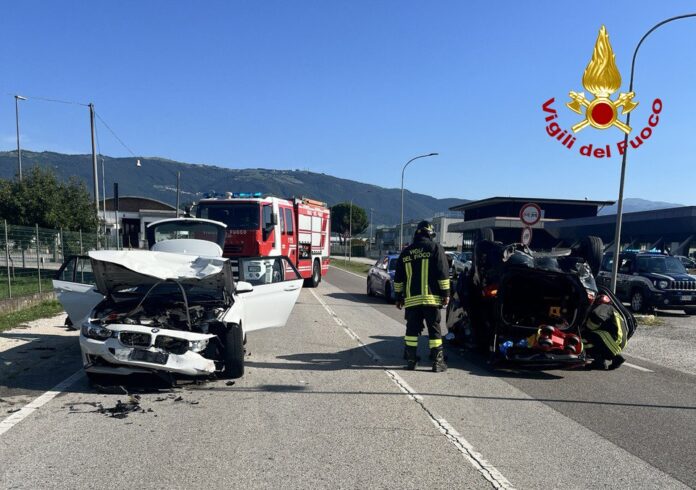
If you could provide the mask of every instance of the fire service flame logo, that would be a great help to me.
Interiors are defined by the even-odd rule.
[[[581,156],[599,158],[611,158],[614,154],[623,155],[628,147],[637,149],[651,137],[659,122],[663,106],[662,99],[654,98],[651,107],[651,112],[645,125],[640,131],[629,139],[632,129],[627,123],[620,120],[618,116],[630,114],[639,104],[634,98],[635,92],[620,92],[616,98],[611,97],[621,88],[622,78],[616,64],[615,55],[605,26],[601,26],[591,57],[582,76],[582,86],[592,97],[585,96],[585,92],[569,91],[570,100],[565,104],[571,111],[585,117],[567,130],[561,126],[558,112],[554,109],[555,98],[551,98],[542,104],[542,110],[545,116],[546,133],[568,150],[576,148],[577,134],[589,126],[599,130],[615,127],[624,133],[624,139],[613,144],[599,144],[591,143],[578,145],[578,151]]]
[[[569,91],[570,101],[565,105],[573,111],[579,114],[585,113],[585,119],[571,128],[573,132],[577,133],[589,125],[598,129],[606,129],[614,125],[627,134],[631,132],[631,128],[618,119],[619,107],[623,108],[622,112],[623,116],[631,111],[639,104],[631,99],[635,96],[634,92],[620,93],[616,100],[611,100],[610,96],[621,87],[621,76],[615,61],[615,55],[611,46],[605,26],[602,25],[593,52],[592,57],[583,74],[582,83],[585,89],[596,97],[591,101],[586,98],[584,92]]]

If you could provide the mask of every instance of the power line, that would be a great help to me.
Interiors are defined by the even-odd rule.
[[[38,100],[57,103],[72,105],[84,106],[86,107],[90,104],[81,103],[79,102],[56,99],[46,97],[38,96],[23,95],[21,96],[27,99]],[[15,96],[16,94],[7,93],[7,95]]]
[[[96,111],[95,112],[96,116],[104,125],[111,133],[114,137],[132,156],[137,158],[137,156],[121,139]]]

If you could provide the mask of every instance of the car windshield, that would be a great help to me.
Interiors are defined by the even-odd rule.
[[[396,268],[397,258],[392,258],[389,260],[388,269],[390,271],[394,271]]]
[[[260,217],[259,205],[256,203],[229,203],[227,204],[202,204],[198,206],[197,213],[197,217],[209,219],[225,223],[230,230],[254,230],[259,229]]]
[[[220,227],[210,223],[190,221],[181,221],[164,222],[160,224],[151,225],[154,229],[154,242],[156,243],[167,240],[180,239],[196,239],[210,241],[214,243],[218,243],[218,231]]]
[[[638,257],[638,271],[648,273],[687,273],[687,272],[680,260],[674,257],[665,257],[658,256],[654,257]]]

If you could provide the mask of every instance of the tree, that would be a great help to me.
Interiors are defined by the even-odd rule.
[[[350,231],[355,235],[359,234],[366,230],[368,226],[368,220],[366,211],[362,208],[352,203],[352,214],[351,211],[351,203],[347,202],[342,202],[331,207],[331,231],[337,233],[345,240],[348,236]],[[350,225],[352,217],[352,231]]]
[[[4,219],[13,225],[32,226],[39,225],[39,227],[70,230],[82,230],[86,232],[96,232],[98,221],[91,197],[83,182],[74,177],[67,183],[59,181],[53,171],[36,166],[31,169],[22,181],[0,179],[0,219]]]

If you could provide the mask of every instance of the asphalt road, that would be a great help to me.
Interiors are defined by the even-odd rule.
[[[695,486],[696,394],[693,375],[639,359],[634,363],[653,372],[624,367],[614,372],[577,372],[521,373],[492,371],[483,361],[450,350],[448,372],[434,375],[425,365],[413,373],[402,370],[402,314],[379,299],[366,298],[363,278],[333,269],[317,290],[304,290],[286,328],[249,333],[246,375],[231,386],[224,381],[182,385],[174,390],[145,388],[154,380],[139,380],[126,389],[140,392],[140,411],[119,420],[98,412],[99,405],[110,409],[129,395],[95,392],[81,377],[3,433],[5,413],[21,408],[79,369],[75,334],[60,328],[60,317],[42,328],[0,332],[0,411],[0,488],[93,488],[99,486],[136,486],[144,488],[236,487],[259,488],[496,488],[682,488]]]

